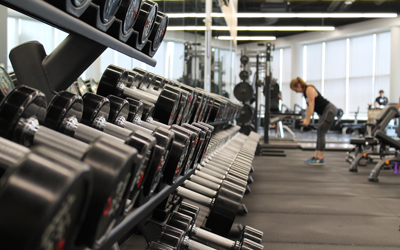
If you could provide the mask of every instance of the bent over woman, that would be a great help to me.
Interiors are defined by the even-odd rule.
[[[316,149],[315,153],[313,157],[305,161],[306,164],[313,165],[325,165],[324,156],[325,146],[326,142],[325,140],[325,136],[327,132],[332,125],[337,114],[337,108],[320,94],[318,90],[312,85],[309,85],[305,82],[299,76],[291,81],[290,88],[297,93],[303,93],[303,95],[306,100],[307,105],[306,116],[302,121],[304,127],[309,125],[311,116],[315,111],[319,116],[319,120],[317,130],[317,138]]]

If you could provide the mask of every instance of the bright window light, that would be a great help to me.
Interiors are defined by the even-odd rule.
[[[331,26],[238,26],[237,29],[239,31],[331,31],[335,30],[335,27]]]
[[[397,13],[237,13],[237,18],[393,18],[397,17]]]
[[[257,41],[272,40],[276,40],[276,37],[272,36],[258,36],[260,37],[254,36],[239,36],[235,38],[237,39],[235,40],[240,41]],[[229,36],[218,36],[217,38],[220,40],[233,40],[233,37]]]

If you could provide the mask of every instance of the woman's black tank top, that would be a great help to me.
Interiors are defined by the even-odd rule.
[[[314,88],[317,91],[318,95],[315,99],[315,100],[314,113],[315,111],[318,115],[322,115],[322,114],[325,108],[330,102],[322,96],[318,90]],[[307,106],[309,105],[308,100],[306,93],[306,89],[312,86],[307,86],[304,91],[303,93],[306,100]]]

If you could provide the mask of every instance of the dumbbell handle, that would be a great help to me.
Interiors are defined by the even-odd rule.
[[[31,151],[28,148],[8,140],[0,137],[0,169],[6,170],[9,166],[15,165],[18,161],[21,158],[25,155]]]
[[[214,202],[214,199],[212,198],[207,197],[196,192],[195,192],[183,187],[178,187],[176,190],[177,195],[182,197],[196,202],[203,205],[208,206],[212,206]]]
[[[220,187],[220,185],[208,180],[197,175],[192,175],[191,177],[190,175],[190,180],[204,186],[214,190],[218,190]]]
[[[187,180],[183,183],[184,187],[185,187],[192,190],[202,194],[209,197],[215,197],[217,194],[218,193],[214,190],[208,188],[196,183],[189,180]]]
[[[214,248],[212,248],[197,242],[193,241],[187,236],[186,236],[183,241],[182,243],[187,249],[192,250],[217,250]]]
[[[123,95],[141,100],[144,100],[155,104],[157,102],[158,98],[158,97],[152,94],[150,94],[141,90],[130,88],[124,88],[123,91]]]
[[[199,228],[195,225],[194,225],[191,231],[191,235],[196,237],[196,238],[210,242],[221,247],[225,249],[235,249],[236,243],[236,242],[220,236],[200,228]]]

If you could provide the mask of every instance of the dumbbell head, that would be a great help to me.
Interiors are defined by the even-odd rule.
[[[186,202],[184,202],[182,201],[178,209],[178,212],[186,215],[191,217],[192,219],[192,224],[194,224],[200,211],[200,208]]]
[[[155,21],[158,9],[158,4],[152,1],[147,0],[143,2],[142,3],[138,16],[138,18],[134,25],[134,30],[138,31],[139,33],[139,43],[144,45],[147,41],[150,35],[154,25],[154,21]]]
[[[263,250],[264,248],[264,246],[260,244],[254,242],[248,239],[244,239],[241,243],[241,248],[239,249],[244,250]]]
[[[100,9],[100,16],[101,18],[103,23],[109,23],[114,17],[122,1],[123,0],[92,0],[92,2],[99,5]]]
[[[169,18],[166,14],[159,11],[157,14],[155,22],[155,26],[152,31],[149,38],[152,42],[152,46],[151,49],[153,53],[156,53],[164,38],[167,28],[169,22]]]
[[[114,65],[110,65],[105,71],[101,79],[98,87],[97,94],[104,96],[111,94],[122,97],[131,97],[140,99],[150,97],[147,101],[152,100],[156,107],[154,118],[161,122],[169,125],[173,122],[176,115],[176,111],[179,105],[180,95],[167,90],[162,90],[158,96],[154,96],[140,90],[125,89],[132,84],[127,80],[131,80],[128,76],[128,72],[124,69]]]
[[[178,250],[181,247],[183,239],[184,239],[185,233],[184,231],[173,227],[168,225],[166,225],[162,230],[162,231],[159,237],[158,241],[171,247],[174,249]]]
[[[122,32],[127,35],[133,27],[133,26],[137,19],[139,10],[141,5],[142,0],[131,0],[127,1],[122,1],[120,6],[115,16],[123,22]]]
[[[193,220],[192,217],[189,216],[179,212],[173,211],[169,218],[167,222],[167,225],[177,228],[184,231],[187,234],[189,234],[190,229],[193,224]]]
[[[35,117],[40,123],[44,121],[46,114],[46,110],[47,104],[45,95],[41,92],[28,87],[22,86],[18,86],[8,94],[2,102],[0,106],[0,136],[4,137],[11,140],[27,146],[29,145],[29,141],[24,141],[26,137],[18,137],[22,135],[22,131],[16,131],[24,129],[19,126],[17,126],[20,119],[27,119],[31,117]]]
[[[0,218],[1,222],[0,227],[0,239],[3,245],[10,249],[72,249],[78,231],[86,212],[92,186],[90,167],[86,164],[72,159],[50,149],[41,147],[37,147],[28,152],[21,158],[16,160],[16,165],[11,166],[0,178],[1,187],[0,192]],[[5,154],[16,144],[9,141],[1,140],[0,154]]]
[[[143,110],[143,102],[137,100],[132,98],[126,98],[126,99],[130,104],[130,111],[128,117],[128,121],[132,122],[136,119],[140,119],[142,118]]]

